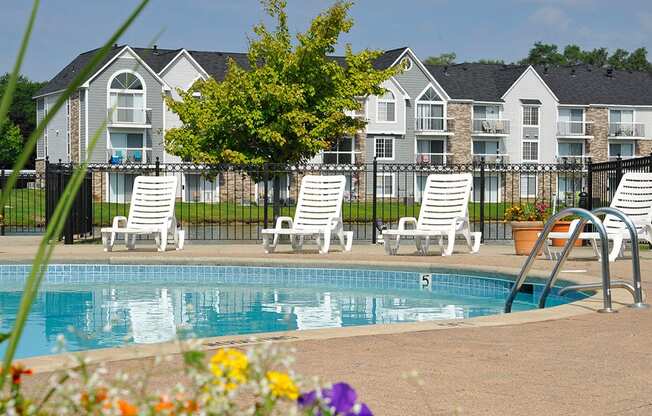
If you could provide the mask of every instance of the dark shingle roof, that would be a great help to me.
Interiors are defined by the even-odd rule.
[[[487,101],[498,102],[507,89],[516,81],[526,68],[525,66],[515,65],[489,64],[466,64],[442,65],[425,65],[429,71],[451,98],[456,99],[472,99],[478,101]]]
[[[541,77],[555,94],[562,104],[584,104],[641,105],[652,105],[652,74],[647,72],[611,70],[581,65],[580,66],[554,67],[546,68],[539,65],[535,68]]]
[[[196,51],[188,50],[190,54],[209,75],[218,81],[223,81],[227,71],[229,58],[233,59],[240,67],[250,68],[248,57],[246,53],[215,52],[207,51]],[[95,49],[79,55],[44,86],[35,96],[49,94],[64,89],[70,84],[79,70],[85,66],[99,49]],[[131,48],[154,72],[159,73],[182,49],[140,48]],[[399,48],[385,52],[375,60],[374,65],[377,69],[386,69],[408,48]],[[102,62],[98,66],[98,70],[126,46],[122,45],[113,48]],[[346,65],[344,56],[334,56],[330,58],[342,65]]]

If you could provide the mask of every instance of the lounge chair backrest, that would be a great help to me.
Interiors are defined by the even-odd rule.
[[[635,222],[640,225],[652,221],[652,173],[635,173],[629,172],[624,174],[613,198],[610,206],[623,212]],[[611,233],[626,229],[625,225],[616,217],[609,215],[604,219],[604,225],[607,231]]]
[[[464,173],[462,174],[432,174],[428,176],[422,199],[422,203],[417,225],[417,229],[424,230],[429,230],[447,228],[454,222],[456,218],[467,218],[468,206],[473,183],[473,178],[471,173]]]
[[[346,182],[346,177],[343,175],[322,176],[314,175],[308,175],[303,177],[294,219],[294,227],[298,229],[322,229],[329,224],[329,218],[339,218],[341,215],[341,209]]]
[[[132,195],[128,219],[128,227],[141,228],[157,228],[165,225],[169,227],[169,220],[174,215],[175,201],[177,186],[177,176],[138,176],[135,180]]]

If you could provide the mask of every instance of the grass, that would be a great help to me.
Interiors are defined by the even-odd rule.
[[[256,205],[244,205],[233,203],[212,203],[176,202],[176,213],[177,219],[185,224],[207,224],[262,223],[264,218],[264,207]],[[42,227],[45,223],[45,194],[43,190],[37,189],[14,189],[5,208],[5,225],[20,227]],[[420,205],[395,202],[377,202],[377,218],[385,222],[396,221],[399,217],[410,216],[418,216]],[[128,216],[129,204],[119,203],[93,202],[93,225],[98,226],[105,226],[110,225],[114,216],[119,215]],[[373,206],[371,202],[352,202],[344,202],[343,209],[343,217],[346,222],[371,223],[373,216]],[[485,220],[502,221],[505,209],[509,207],[510,203],[485,203]],[[469,216],[472,221],[480,221],[480,203],[469,203]],[[294,216],[294,207],[281,207],[281,216]],[[268,207],[268,221],[273,221],[273,209]]]

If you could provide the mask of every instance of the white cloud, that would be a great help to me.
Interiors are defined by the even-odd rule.
[[[543,25],[554,28],[558,30],[564,30],[568,29],[572,21],[572,20],[562,9],[555,7],[548,6],[537,9],[534,13],[530,15],[528,19],[532,24]]]

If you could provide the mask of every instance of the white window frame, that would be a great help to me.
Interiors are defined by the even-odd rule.
[[[633,146],[632,147],[632,155],[630,156],[621,156],[622,159],[634,158],[637,156],[636,153],[636,143],[635,139],[629,140],[617,139],[613,139],[615,140],[609,140],[607,144],[608,156],[609,159],[618,157],[618,155],[612,155],[611,152],[611,144],[616,144],[621,145],[625,144]]]
[[[629,138],[635,139],[636,137],[633,130],[632,136],[628,136],[624,135],[620,136],[612,136],[610,131],[612,122],[611,119],[611,115],[612,111],[617,111],[621,113],[624,112],[632,112],[632,127],[634,130],[637,123],[636,118],[636,110],[633,108],[625,108],[615,107],[613,108],[609,108],[608,115],[608,120],[607,124],[608,128],[608,136],[611,137],[618,137],[618,138],[622,137],[626,138],[625,141]],[[620,124],[624,123],[621,120]],[[622,120],[622,114],[621,117]]]
[[[520,157],[523,162],[535,163],[539,162],[541,157],[540,153],[540,148],[541,120],[541,116],[540,105],[531,105],[521,105],[521,150]],[[524,143],[537,143],[537,159],[524,159]],[[537,108],[537,124],[525,124],[525,108]],[[525,138],[523,133],[525,128],[537,128],[537,139],[533,139]]]
[[[383,96],[387,94],[392,94],[393,99],[382,98],[382,96],[376,96],[376,122],[380,124],[393,124],[398,122],[397,118],[398,116],[398,101],[396,97],[396,93],[393,91],[388,89]],[[392,102],[394,105],[393,120],[380,120],[380,104],[387,104]],[[384,112],[388,115],[390,113]]]
[[[396,177],[395,173],[385,172],[378,172],[376,176],[376,189],[375,189],[377,197],[396,197]],[[384,186],[381,187],[382,192],[378,192],[378,187],[380,183],[379,180],[382,177],[389,177],[391,182],[391,194],[384,194]],[[384,181],[383,184],[384,185]]]
[[[437,91],[437,90],[432,84],[428,84],[421,92],[418,96],[414,110],[415,111],[414,115],[415,129],[417,131],[422,131],[427,132],[431,131],[435,132],[439,131],[444,132],[448,131],[447,114],[447,105],[445,100],[441,99],[441,95]],[[442,130],[435,130],[419,129],[418,126],[419,121],[418,114],[418,109],[420,104],[423,105],[436,105],[442,107]],[[435,93],[440,99],[440,101],[423,100],[422,98],[429,89],[432,89]],[[432,116],[427,119],[434,120],[440,119],[438,117],[432,117]]]
[[[587,132],[586,113],[585,108],[579,107],[558,107],[557,112],[557,127],[562,120],[560,118],[560,112],[563,110],[568,110],[570,113],[574,110],[578,110],[582,111],[582,130],[583,134],[575,134],[571,133],[565,135],[567,136],[586,136]],[[566,122],[573,123],[578,123],[580,122],[570,120]],[[557,131],[558,136],[560,131]],[[559,130],[559,128],[556,129]],[[540,118],[540,113],[539,116]]]
[[[533,198],[537,198],[538,192],[538,176],[536,173],[530,174],[532,173],[523,173],[519,178],[519,192],[520,198],[525,198],[529,199]],[[524,189],[522,181],[524,177],[534,177],[535,181],[534,192],[535,193],[531,194],[524,193]],[[525,187],[528,188],[530,187]],[[531,189],[526,189],[529,190]]]
[[[447,164],[447,158],[450,154],[447,152],[448,146],[448,137],[445,136],[439,137],[418,136],[414,141],[414,146],[415,162],[419,164],[419,155],[427,155],[432,158],[434,154],[435,157],[440,155],[437,153],[423,153],[419,152],[418,143],[420,141],[443,141],[443,147],[444,153],[442,154],[443,158],[443,164]]]
[[[582,140],[575,140],[569,139],[571,140],[557,140],[557,144],[556,153],[557,158],[577,158],[579,157],[583,159],[586,157],[586,143]],[[559,151],[559,148],[560,144],[581,144],[582,148],[582,152],[580,156],[569,156],[561,155]]]
[[[355,141],[355,137],[344,137],[339,140],[347,139],[351,139],[351,151],[340,151],[338,142],[336,150],[324,150],[321,152],[322,156],[322,163],[327,163],[324,160],[324,154],[334,154],[338,160],[337,163],[338,165],[342,163],[339,162],[339,155],[350,155],[351,159],[351,164],[356,164],[356,156],[362,152],[356,150]],[[375,141],[374,143],[374,150],[375,148]]]
[[[395,158],[395,147],[396,141],[394,136],[374,136],[374,144],[373,142],[374,150],[374,156],[377,160],[382,161],[393,161]],[[382,157],[378,156],[377,151],[377,140],[391,140],[391,146],[392,148],[391,157],[384,156]],[[383,144],[384,151],[387,145]]]
[[[525,163],[538,163],[540,159],[540,148],[539,144],[540,142],[536,140],[522,140],[521,145],[521,155],[520,153],[521,160]],[[537,146],[537,159],[526,159],[524,156],[524,152],[525,144],[527,143],[535,143]]]
[[[107,129],[107,151],[112,154],[114,151],[119,150],[123,151],[128,154],[128,150],[140,150],[142,153],[142,158],[141,162],[135,162],[143,164],[153,162],[147,159],[147,151],[153,151],[152,147],[147,147],[147,131],[140,129],[133,130],[123,129]],[[142,147],[138,148],[126,147],[114,147],[111,138],[111,134],[140,134],[142,137]]]
[[[148,108],[147,103],[147,87],[144,79],[138,72],[127,69],[115,71],[109,79],[107,85],[107,110],[113,110],[115,114],[119,109],[124,110],[142,110],[143,112],[144,119],[143,123],[127,122],[123,122],[108,120],[114,124],[146,124],[147,120],[147,112]],[[128,73],[133,75],[138,78],[142,86],[142,90],[124,89],[117,89],[110,87],[114,79],[124,73]],[[117,97],[121,94],[142,95],[142,108],[138,107],[120,107],[116,106],[114,110],[111,104],[111,98],[115,93],[117,101]]]

